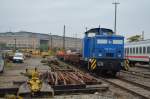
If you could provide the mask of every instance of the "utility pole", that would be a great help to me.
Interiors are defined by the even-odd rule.
[[[115,1],[114,3],[111,3],[115,5],[115,16],[114,29],[114,33],[115,35],[117,31],[116,27],[117,23],[117,5],[121,3]]]
[[[15,41],[15,53],[16,51],[16,38],[14,39]]]
[[[52,33],[50,33],[50,48],[52,51],[52,45],[53,47],[52,40]]]
[[[64,26],[63,37],[63,50],[65,50],[65,31],[66,33],[65,28],[66,28],[64,24]]]
[[[144,31],[142,31],[142,40],[144,40]]]
[[[75,33],[75,48],[77,48],[77,41],[78,43],[77,33]]]

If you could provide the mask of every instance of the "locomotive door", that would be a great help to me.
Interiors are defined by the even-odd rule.
[[[95,58],[95,50],[96,52],[95,47],[95,39],[93,38],[91,38],[90,45],[91,45],[90,48],[90,58]]]

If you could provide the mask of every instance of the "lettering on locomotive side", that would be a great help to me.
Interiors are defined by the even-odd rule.
[[[108,51],[113,50],[115,50],[115,48],[104,48],[104,50]]]

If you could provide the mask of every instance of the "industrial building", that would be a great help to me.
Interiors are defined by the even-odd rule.
[[[50,48],[63,48],[63,38],[62,36],[54,35],[50,35],[41,33],[37,33],[22,31],[18,32],[10,32],[0,33],[0,44],[5,44],[7,47],[12,48],[16,47],[17,48],[27,48],[38,49],[40,46],[45,45],[49,47]],[[82,45],[82,40],[79,38],[65,37],[65,48],[68,49],[81,49]]]

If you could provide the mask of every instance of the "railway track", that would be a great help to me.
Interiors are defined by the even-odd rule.
[[[150,74],[142,73],[144,72],[134,71],[123,71],[123,70],[120,72],[125,73],[138,76],[145,78],[149,78],[150,80]]]
[[[150,99],[150,85],[149,83],[150,79],[148,78],[150,78],[147,74],[147,76],[139,74],[138,73],[137,71],[135,75],[134,73],[127,71],[120,71],[122,72],[124,76],[121,75],[120,77],[120,75],[115,78],[111,79],[113,78],[104,78],[100,77],[98,78],[105,80],[103,81],[109,82],[109,83],[121,88],[122,89],[123,89],[136,95],[141,97],[145,99]],[[147,83],[143,81],[145,80],[143,79],[147,80]]]
[[[138,74],[138,72],[134,73],[127,71],[121,71],[122,75],[116,76],[118,77],[111,79],[113,78],[104,78],[100,77],[98,78],[102,79],[107,82],[121,88],[122,89],[123,89],[129,92],[141,97],[145,99],[150,99],[150,83],[149,85],[150,78],[149,80],[150,76],[148,75],[144,76],[146,75],[142,74],[144,75]],[[145,81],[143,80],[147,80],[147,84]]]
[[[148,65],[146,65],[136,64],[135,67],[146,69],[150,69],[150,66]]]
[[[137,85],[135,85],[132,83],[126,80],[127,81],[120,79],[115,79],[107,78],[109,79],[103,78],[99,78],[102,79],[107,82],[120,88],[126,90],[126,91],[134,94],[141,97],[143,99],[150,99],[150,91],[144,88]]]
[[[135,81],[121,77],[122,76],[115,78],[108,78],[100,77],[97,75],[93,73],[90,74],[98,79],[103,80],[103,81],[115,86],[127,91],[128,92],[132,93],[133,94],[142,98],[143,99],[150,99],[150,86],[147,86],[141,83],[139,83]],[[139,72],[134,73],[129,71],[120,71],[129,75],[141,76],[139,77],[148,78],[149,80],[150,76],[145,74],[146,75],[142,74],[139,74]],[[73,67],[78,70],[80,69],[75,67]],[[61,61],[62,64],[66,64],[65,63]],[[67,64],[68,66],[71,64]]]
[[[124,78],[119,77],[115,78],[110,78],[100,77],[94,74],[90,74],[93,75],[97,78],[103,80],[104,82],[108,82],[110,84],[114,86],[119,87],[119,88],[124,90],[137,96],[138,96],[143,99],[150,99],[150,87],[148,87],[144,85],[131,81]]]

